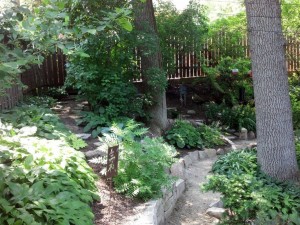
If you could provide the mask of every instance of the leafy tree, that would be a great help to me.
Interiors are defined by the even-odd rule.
[[[162,70],[161,53],[160,54],[159,40],[157,35],[156,24],[154,13],[153,3],[152,0],[140,1],[137,0],[133,1],[134,21],[135,28],[139,33],[138,39],[143,40],[147,40],[146,45],[143,44],[138,46],[138,52],[141,58],[141,70],[143,81],[143,90],[148,93],[150,93],[153,98],[154,104],[148,110],[151,117],[150,126],[152,132],[159,134],[166,128],[167,124],[167,116],[166,103],[165,90],[167,81],[166,78],[166,73]]]
[[[295,180],[299,178],[299,169],[297,164],[296,157],[290,100],[287,71],[285,59],[284,44],[284,37],[282,32],[280,3],[276,0],[246,0],[248,34],[250,43],[253,77],[253,81],[256,109],[256,117],[258,144],[257,150],[258,154],[258,162],[263,172],[271,176],[280,180]]]
[[[102,32],[109,29],[113,30],[115,26],[120,26],[126,29],[131,29],[128,16],[128,12],[125,8],[120,8],[112,12],[101,18],[96,18],[91,16],[85,20],[70,20],[72,17],[69,6],[72,1],[43,0],[38,2],[34,1],[32,7],[29,5],[20,6],[16,5],[4,11],[0,18],[0,50],[1,54],[0,59],[0,78],[3,82],[0,88],[1,91],[18,81],[18,75],[32,64],[41,64],[45,55],[50,52],[54,52],[58,48],[62,49],[66,55],[77,55],[81,57],[88,57],[89,55],[83,52],[81,46],[87,37]],[[86,26],[86,21],[89,21],[89,26]]]
[[[160,41],[161,49],[163,60],[163,64],[164,68],[170,71],[174,70],[174,56],[178,51],[182,54],[186,53],[195,52],[195,54],[201,50],[203,41],[208,30],[208,21],[206,15],[206,11],[205,7],[201,5],[196,1],[192,0],[182,12],[177,10],[173,3],[170,1],[165,1],[159,2],[155,12],[157,24],[157,28]]]

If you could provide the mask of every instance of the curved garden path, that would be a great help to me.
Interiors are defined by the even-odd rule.
[[[206,177],[209,173],[214,162],[216,161],[217,157],[213,158],[209,158],[199,161],[195,163],[189,168],[186,175],[187,180],[186,181],[187,189],[183,195],[178,199],[177,203],[173,212],[169,218],[167,225],[210,225],[217,224],[218,220],[207,215],[206,211],[209,207],[210,204],[215,202],[220,199],[220,194],[218,193],[207,192],[207,193],[201,191],[199,186],[207,181]],[[255,143],[255,140],[247,141],[241,141],[233,141],[235,146],[232,147],[238,149],[247,147],[251,144]]]

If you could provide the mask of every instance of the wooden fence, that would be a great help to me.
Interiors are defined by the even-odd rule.
[[[215,66],[220,60],[222,56],[222,51],[227,51],[231,48],[231,52],[228,54],[234,58],[242,55],[242,56],[250,58],[250,51],[248,42],[247,37],[241,38],[232,43],[228,43],[229,37],[224,33],[220,33],[216,40],[207,39],[203,46],[202,50],[198,52],[183,53],[178,50],[184,48],[184,46],[179,47],[175,47],[174,51],[176,52],[174,59],[175,61],[175,68],[172,72],[168,73],[168,80],[188,78],[202,77],[206,76],[202,68],[201,62],[206,64],[206,66]],[[294,34],[292,35],[286,35],[286,62],[287,68],[289,73],[297,72],[300,71],[300,34]]]
[[[5,109],[9,109],[13,107],[21,100],[22,100],[23,96],[22,87],[21,89],[19,85],[15,85],[10,88],[6,89],[5,94],[6,95],[0,96],[0,111]]]
[[[44,61],[43,65],[34,65],[28,70],[21,74],[21,82],[28,87],[24,91],[25,93],[33,91],[39,89],[47,87],[58,87],[63,86],[65,80],[66,74],[65,68],[66,58],[60,50],[57,53],[47,56]]]
[[[202,50],[198,52],[183,53],[179,50],[185,46],[171,46],[175,50],[174,59],[175,69],[168,73],[168,79],[170,80],[201,77],[205,77],[201,63],[205,62],[207,66],[214,66],[221,58],[224,45],[228,49],[232,49],[233,56],[241,54],[238,49],[241,49],[245,57],[250,57],[249,45],[246,37],[240,39],[234,42],[232,46],[228,45],[227,41],[229,38],[225,33],[219,35],[215,40],[209,39],[204,43]],[[47,57],[42,65],[38,66],[38,65],[33,66],[21,75],[21,82],[26,85],[27,89],[22,89],[19,87],[15,86],[7,90],[7,95],[0,98],[0,110],[10,108],[15,105],[22,97],[23,92],[26,93],[34,91],[42,88],[53,87],[58,87],[63,85],[65,80],[66,74],[65,67],[66,59],[62,52],[58,52]],[[288,72],[293,72],[300,71],[300,34],[286,35],[286,46],[287,66]]]
[[[23,84],[26,85],[26,88],[21,88],[20,86],[16,85],[6,90],[6,94],[4,96],[0,96],[0,110],[9,109],[16,105],[23,97],[23,92],[24,94],[34,92],[40,89],[51,87],[58,87],[63,86],[65,80],[66,74],[65,68],[66,58],[62,53],[63,52],[58,51],[57,53],[47,56],[44,61],[42,65],[34,65],[28,70],[21,74],[20,78]]]

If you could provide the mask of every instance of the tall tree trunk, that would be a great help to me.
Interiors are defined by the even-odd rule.
[[[292,119],[291,106],[289,95],[288,77],[287,72],[285,56],[285,40],[282,32],[281,17],[281,10],[279,0],[245,0],[248,26],[248,34],[250,45],[250,50],[252,63],[253,81],[255,99],[258,143],[258,162],[261,167],[262,171],[271,176],[280,180],[296,180],[299,176],[299,170],[297,165],[294,138]]]
[[[145,92],[150,92],[153,97],[154,105],[150,108],[148,112],[151,118],[150,124],[150,128],[154,133],[159,134],[166,128],[167,124],[167,115],[166,102],[165,91],[156,89],[151,83],[151,77],[148,76],[149,71],[158,69],[162,70],[162,63],[158,37],[157,34],[156,23],[154,15],[154,10],[152,0],[148,0],[144,3],[139,0],[134,0],[133,3],[134,18],[134,22],[136,30],[140,33],[140,39],[145,39],[148,41],[138,48],[141,58],[141,66],[143,82],[143,87]]]

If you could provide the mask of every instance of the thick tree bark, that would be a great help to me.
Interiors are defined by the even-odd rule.
[[[285,57],[285,48],[284,50],[285,40],[282,32],[281,17],[281,10],[279,0],[245,0],[248,26],[248,33],[252,63],[253,81],[255,99],[258,143],[258,162],[261,167],[262,171],[271,176],[280,180],[296,180],[299,176],[299,170],[297,165],[294,138],[292,119],[291,106],[289,95],[288,78]]]
[[[165,129],[167,125],[167,118],[166,99],[164,91],[160,92],[153,88],[149,83],[150,78],[146,76],[147,72],[153,68],[158,69],[162,69],[161,57],[159,45],[159,40],[157,34],[155,17],[154,16],[154,10],[152,0],[148,0],[144,3],[141,2],[141,0],[134,0],[133,3],[134,19],[135,29],[141,33],[140,38],[144,38],[149,39],[149,42],[145,43],[138,48],[141,58],[141,66],[143,82],[143,87],[145,92],[149,91],[153,97],[154,105],[150,108],[148,112],[151,118],[150,125],[151,131],[157,134],[161,134],[161,131]]]

